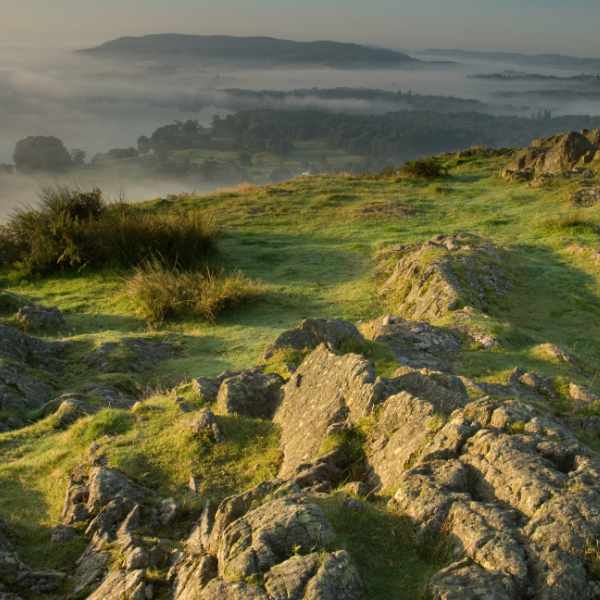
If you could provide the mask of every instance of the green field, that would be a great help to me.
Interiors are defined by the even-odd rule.
[[[267,286],[262,300],[226,314],[215,324],[191,318],[168,323],[150,331],[125,293],[126,271],[80,272],[18,282],[4,273],[4,289],[36,302],[59,307],[65,314],[69,332],[62,339],[76,341],[86,348],[128,336],[168,336],[181,350],[143,379],[151,399],[144,412],[131,420],[125,411],[106,411],[81,420],[65,431],[56,429],[51,416],[22,429],[0,435],[0,515],[17,529],[23,558],[38,566],[69,567],[81,548],[80,540],[60,555],[48,552],[48,528],[58,523],[67,471],[77,463],[91,441],[113,433],[109,461],[143,482],[160,485],[164,493],[181,494],[191,468],[206,473],[208,489],[218,497],[272,476],[278,468],[277,434],[272,425],[248,420],[222,421],[232,438],[219,456],[205,455],[202,449],[186,443],[174,395],[187,393],[185,383],[194,377],[257,365],[266,346],[281,332],[307,317],[335,317],[364,322],[387,312],[377,293],[376,253],[387,245],[424,241],[437,234],[467,231],[479,234],[510,250],[512,287],[482,326],[501,341],[499,348],[489,351],[474,347],[461,351],[455,370],[476,380],[504,382],[514,367],[565,377],[600,389],[600,259],[596,258],[600,239],[600,207],[574,209],[568,196],[578,183],[565,179],[545,189],[506,183],[498,175],[508,158],[458,160],[449,157],[450,176],[432,182],[395,176],[352,177],[348,176],[302,177],[283,184],[260,187],[249,186],[205,196],[160,200],[139,205],[141,210],[159,214],[200,209],[215,219],[220,230],[218,263],[226,269],[238,269]],[[540,343],[555,343],[575,357],[580,368],[557,362],[539,352]],[[62,390],[74,389],[93,373],[75,369],[59,384]],[[393,582],[371,581],[376,599],[396,589]],[[361,540],[341,522],[347,545],[361,545]],[[373,513],[373,524],[385,528],[387,516]],[[416,588],[430,567],[417,565]],[[404,568],[402,555],[391,558],[400,571]],[[178,393],[170,389],[183,384]]]

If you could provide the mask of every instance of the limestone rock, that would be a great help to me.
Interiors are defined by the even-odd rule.
[[[123,571],[116,571],[110,574],[96,591],[89,596],[87,600],[121,600],[126,597],[129,600],[146,600],[146,586],[143,570],[134,570],[129,572]]]
[[[449,370],[452,362],[452,356],[461,348],[461,341],[457,335],[445,329],[435,327],[424,322],[405,320],[399,317],[388,315],[365,325],[362,329],[366,332],[366,337],[373,341],[381,343],[389,347],[400,364],[416,368],[429,368],[439,370]]]
[[[217,398],[220,386],[225,379],[238,375],[239,373],[227,371],[213,378],[201,377],[195,378],[192,382],[194,392],[198,394],[202,400],[208,403],[213,403]]]
[[[325,319],[306,319],[295,328],[281,334],[265,353],[265,358],[270,358],[276,351],[287,348],[300,351],[311,351],[321,344],[325,344],[338,351],[346,343],[360,343],[364,341],[356,327],[351,323],[347,321],[336,319],[329,320]]]
[[[328,553],[323,556],[315,553],[303,556],[295,556],[272,568],[265,578],[265,584],[270,600],[360,600],[363,596],[362,582],[347,552],[343,551]]]
[[[236,414],[249,417],[268,419],[272,418],[280,400],[283,381],[281,377],[275,374],[266,374],[257,369],[242,372],[238,375],[225,379],[220,387],[217,399],[217,408],[225,414]]]
[[[335,534],[318,505],[288,498],[282,498],[265,504],[247,513],[227,527],[224,531],[218,547],[219,574],[227,580],[240,580],[255,575],[266,573],[270,568],[292,556],[296,552],[306,553],[315,548],[323,547],[332,541]]]
[[[588,207],[595,206],[600,200],[600,186],[587,186],[579,189],[572,193],[570,197],[570,200],[573,205],[577,207]]]
[[[195,436],[207,436],[211,439],[216,442],[222,441],[223,437],[216,418],[213,412],[208,409],[202,409],[198,414],[194,416],[190,424],[190,427]]]
[[[460,443],[448,446],[444,455],[437,451],[444,428],[436,433],[427,443],[415,465],[404,472],[396,483],[397,491],[390,503],[391,508],[404,512],[418,524],[420,535],[444,531],[464,560],[438,573],[429,584],[433,598],[481,598],[555,600],[562,598],[594,598],[597,583],[588,575],[585,550],[590,541],[600,534],[600,464],[597,458],[583,448],[563,425],[520,401],[493,401],[484,399],[467,405],[451,414],[451,421],[464,425]]]
[[[194,600],[231,600],[270,600],[265,592],[256,585],[248,584],[241,582],[231,583],[218,579],[210,582],[202,592],[197,596],[193,596]],[[177,597],[176,600],[184,600]]]
[[[438,319],[455,310],[469,306],[486,313],[497,296],[507,291],[509,283],[503,267],[503,253],[488,241],[471,234],[464,233],[451,236],[439,236],[417,246],[403,246],[389,250],[380,256],[381,271],[388,277],[380,289],[379,294],[389,307],[404,318],[418,320],[429,320]]]
[[[281,427],[281,443],[284,456],[280,472],[281,477],[291,476],[297,467],[316,458],[331,426],[357,420],[370,414],[383,398],[386,392],[384,383],[377,379],[372,365],[362,357],[354,354],[339,356],[331,352],[325,345],[321,345],[309,355],[283,389],[283,398],[273,420]]]
[[[371,469],[371,482],[374,487],[388,489],[394,485],[410,465],[415,463],[429,444],[432,436],[443,428],[450,413],[461,404],[458,402],[453,406],[433,396],[431,402],[406,392],[402,392],[388,398],[383,405],[367,448],[367,455]],[[461,443],[464,437],[470,430],[467,426],[463,435],[458,434],[454,446]]]
[[[103,343],[88,354],[85,361],[88,366],[105,373],[122,372],[142,372],[155,366],[160,362],[174,355],[175,349],[172,344],[161,339],[143,338],[128,338],[115,342],[111,341]]]
[[[593,161],[598,148],[597,135],[589,132],[572,132],[564,134],[556,135],[548,138],[535,140],[530,147],[517,153],[514,164],[508,169],[514,172],[529,172],[537,176],[541,174],[560,174],[570,172],[580,166],[588,164]]]

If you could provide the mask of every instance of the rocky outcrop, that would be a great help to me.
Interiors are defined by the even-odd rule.
[[[579,189],[571,194],[570,199],[572,204],[577,207],[590,207],[594,206],[600,202],[600,186],[587,186]]]
[[[305,319],[296,328],[283,332],[265,352],[265,359],[271,358],[277,351],[287,349],[299,351],[311,351],[321,344],[325,344],[336,350],[341,350],[344,344],[359,344],[364,341],[356,327],[350,322],[337,319]]]
[[[328,552],[324,549],[333,542],[334,532],[321,509],[310,497],[303,494],[297,485],[275,480],[223,501],[215,513],[208,506],[186,545],[186,550],[170,571],[174,586],[174,600],[248,599],[253,598],[264,600],[359,600],[362,596],[362,583],[349,555],[344,551]]]
[[[62,371],[64,367],[61,359],[65,348],[64,344],[57,342],[48,342],[25,334],[14,328],[4,326],[0,326],[0,412],[17,415],[25,411],[39,408],[45,403],[51,399],[54,392],[53,377]]]
[[[583,168],[595,159],[599,146],[598,139],[598,130],[593,131],[573,132],[553,136],[548,138],[535,140],[528,148],[521,151],[517,154],[514,163],[502,172],[505,178],[512,180],[526,180],[545,175],[558,175],[572,172],[578,168]]]
[[[452,311],[468,306],[484,312],[488,311],[498,296],[509,289],[509,281],[504,267],[505,255],[490,242],[471,234],[464,233],[451,236],[438,236],[424,243],[414,246],[400,246],[388,248],[380,257],[381,272],[387,277],[379,292],[380,298],[397,314],[408,319],[429,321],[442,318]]]
[[[127,338],[115,342],[111,341],[103,343],[88,353],[85,359],[87,366],[103,373],[126,372],[142,372],[152,368],[162,361],[172,357],[176,350],[172,344],[162,339],[142,338]]]
[[[224,379],[220,386],[217,398],[217,409],[224,414],[234,414],[256,418],[271,419],[279,403],[283,381],[279,375],[273,374],[267,374],[258,369],[252,369]]]
[[[85,529],[85,535],[90,539],[88,547],[78,561],[74,579],[73,597],[81,597],[87,594],[94,600],[104,599],[119,600],[124,597],[144,599],[151,585],[145,578],[145,569],[166,560],[156,543],[156,537],[148,543],[141,534],[142,528],[155,529],[160,526],[160,510],[152,505],[150,491],[134,483],[122,472],[102,466],[93,466],[88,469],[82,468],[75,471],[69,480],[62,515],[64,524],[68,526],[74,525]],[[121,562],[114,561],[115,549],[120,553]]]
[[[450,370],[453,360],[453,356],[460,350],[462,345],[460,337],[455,333],[446,329],[435,327],[425,322],[413,321],[408,321],[399,317],[388,315],[361,326],[361,328],[368,340],[383,344],[391,350],[397,361],[401,364],[415,368],[428,368],[438,370]]]
[[[299,466],[318,457],[322,444],[331,432],[346,427],[371,414],[387,393],[385,382],[377,379],[373,366],[361,356],[353,354],[337,356],[323,344],[309,355],[283,388],[283,398],[273,420],[281,427],[281,444],[284,456],[279,476],[290,477]]]
[[[419,451],[418,457],[397,482],[398,489],[390,503],[391,507],[408,515],[417,523],[423,535],[445,531],[463,558],[431,579],[430,587],[434,598],[478,598],[482,597],[516,599],[524,597],[547,600],[563,598],[593,598],[597,592],[597,583],[588,573],[586,546],[600,534],[600,514],[597,510],[600,494],[598,479],[600,464],[564,427],[521,402],[497,402],[482,400],[465,406],[452,414],[447,424],[430,438]]]

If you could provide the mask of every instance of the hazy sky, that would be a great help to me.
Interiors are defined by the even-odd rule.
[[[332,39],[365,42],[399,48],[452,47],[469,48],[512,49],[529,52],[555,52],[600,56],[600,37],[597,32],[600,21],[600,2],[594,0],[242,0],[0,0],[2,19],[0,26],[0,43],[70,45],[86,46],[122,35],[136,35],[153,32],[216,33],[284,36],[296,39]]]

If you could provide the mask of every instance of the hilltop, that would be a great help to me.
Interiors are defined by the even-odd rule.
[[[375,48],[357,44],[328,41],[300,42],[268,37],[240,37],[220,35],[210,36],[175,34],[155,34],[136,37],[124,37],[109,41],[97,47],[81,51],[93,55],[126,58],[162,58],[166,59],[176,57],[207,61],[266,64],[318,65],[340,67],[373,66],[402,66],[420,63],[415,59],[403,53],[381,48]]]
[[[0,596],[11,600],[47,598],[215,600],[455,599],[546,600],[595,597],[600,583],[600,382],[600,131],[583,131],[537,140],[522,150],[473,149],[444,154],[373,175],[308,176],[262,187],[247,185],[202,196],[180,195],[132,206],[102,204],[100,192],[60,191],[46,196],[43,207],[3,228],[0,347]]]

